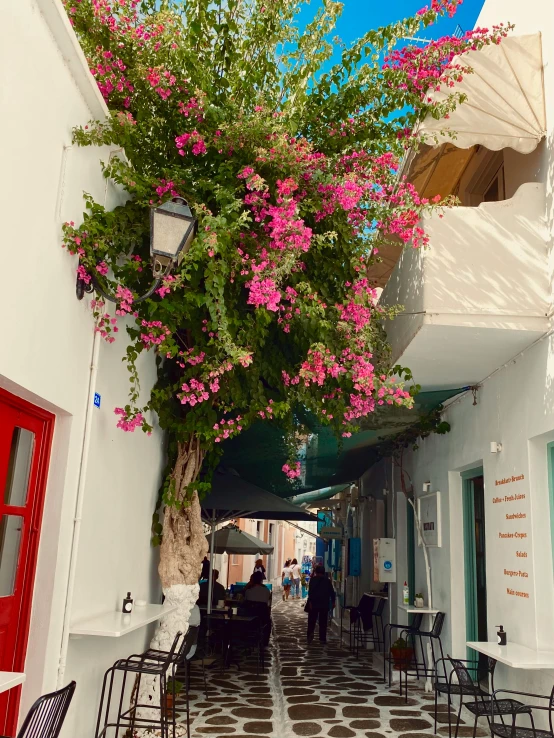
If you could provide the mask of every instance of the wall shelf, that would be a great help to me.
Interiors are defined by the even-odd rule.
[[[11,689],[23,683],[26,677],[25,673],[11,672],[0,671],[0,693]]]
[[[91,618],[81,620],[71,625],[70,630],[70,636],[87,636],[120,637],[147,625],[176,610],[177,606],[169,606],[149,604],[144,607],[136,607],[130,615],[114,611],[95,616]]]

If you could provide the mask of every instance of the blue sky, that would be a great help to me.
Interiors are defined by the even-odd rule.
[[[412,15],[427,3],[426,0],[343,0],[344,8],[342,16],[338,22],[336,32],[347,45],[369,29],[380,27]],[[465,32],[473,27],[485,0],[464,0],[453,18],[441,18],[439,22],[426,30],[425,38],[435,38],[445,35],[451,35],[458,23]]]

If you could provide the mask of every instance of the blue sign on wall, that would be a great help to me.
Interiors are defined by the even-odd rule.
[[[348,567],[347,576],[360,576],[361,572],[361,538],[348,538]]]
[[[95,393],[94,396],[93,402],[96,407],[99,408],[100,408],[101,404],[101,396],[99,393]]]

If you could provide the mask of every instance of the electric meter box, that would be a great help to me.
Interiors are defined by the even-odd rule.
[[[378,576],[377,581],[382,583],[391,582],[396,582],[397,578],[396,567],[396,540],[392,538],[381,538],[375,540],[376,546],[377,562]]]

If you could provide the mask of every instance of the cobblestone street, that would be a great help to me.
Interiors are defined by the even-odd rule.
[[[357,661],[347,649],[339,647],[338,637],[331,632],[327,645],[322,647],[317,641],[306,647],[306,616],[303,611],[304,601],[279,602],[273,609],[274,633],[268,652],[265,673],[257,677],[255,664],[241,665],[240,672],[233,666],[224,673],[207,670],[209,702],[202,693],[202,682],[198,669],[191,686],[192,735],[210,735],[218,737],[250,738],[254,735],[288,736],[328,736],[332,738],[354,738],[361,735],[367,738],[415,738],[422,735],[433,735],[433,696],[420,688],[411,687],[408,703],[397,694],[397,688],[390,690],[382,682],[381,673],[372,668],[372,656],[366,651]],[[439,704],[439,736],[448,736],[446,707]],[[472,726],[462,725],[459,731],[459,737],[472,735]],[[477,736],[487,735],[486,731],[478,729]]]

